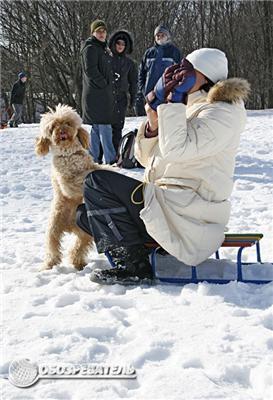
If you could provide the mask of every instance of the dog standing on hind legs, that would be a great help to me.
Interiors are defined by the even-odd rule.
[[[61,262],[62,257],[61,246],[61,241],[65,232],[73,233],[77,236],[76,241],[69,254],[70,261],[76,269],[81,270],[87,264],[86,257],[93,243],[93,238],[79,228],[76,224],[76,212],[77,206],[83,202],[83,182],[88,173],[100,168],[99,165],[94,163],[92,158],[86,149],[89,147],[89,134],[81,127],[82,121],[79,115],[71,107],[59,104],[55,110],[51,110],[42,116],[40,126],[40,135],[36,140],[36,145],[35,150],[37,155],[42,156],[48,154],[50,150],[52,154],[52,167],[51,176],[54,195],[52,203],[46,238],[46,254],[43,266],[43,269],[50,269]]]

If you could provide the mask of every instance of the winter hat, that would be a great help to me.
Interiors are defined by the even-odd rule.
[[[162,25],[158,25],[155,29],[154,32],[154,36],[158,34],[159,33],[163,33],[167,35],[169,37],[171,36],[170,32],[166,27]]]
[[[104,29],[107,30],[105,22],[101,20],[96,20],[91,23],[91,34],[92,34],[98,30],[100,29]]]
[[[214,83],[218,82],[217,81],[226,79],[228,74],[228,61],[226,57],[225,53],[218,49],[210,48],[202,48],[197,50],[196,50],[186,56],[186,59],[191,62],[195,69],[202,73]]]
[[[27,76],[26,75],[24,72],[21,72],[18,74],[18,78],[21,79]]]

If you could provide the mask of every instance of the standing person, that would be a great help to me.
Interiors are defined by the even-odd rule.
[[[115,94],[114,89],[112,67],[112,56],[106,42],[107,30],[105,22],[101,20],[96,20],[91,23],[91,36],[86,41],[81,52],[81,58],[83,77],[82,106],[82,114],[83,122],[92,126],[90,144],[90,152],[95,162],[99,162],[100,154],[100,146],[102,146],[105,162],[107,164],[112,164],[115,160],[116,153],[112,141],[112,130],[111,125],[113,121],[114,113],[114,98]]]
[[[148,121],[143,123],[138,132],[136,143],[136,157],[145,167],[144,184],[127,176],[114,172],[103,170],[90,173],[85,180],[84,191],[85,204],[79,206],[77,213],[77,222],[80,227],[93,236],[99,252],[109,251],[117,267],[105,270],[94,270],[89,278],[93,281],[102,284],[125,283],[137,283],[152,279],[153,273],[144,243],[152,238],[168,252],[187,265],[197,265],[204,261],[218,249],[224,238],[224,231],[230,215],[230,203],[228,199],[232,191],[236,152],[239,145],[240,137],[246,123],[246,112],[244,104],[250,89],[248,81],[237,78],[227,79],[228,71],[228,64],[225,53],[217,49],[203,48],[191,53],[178,65],[168,68],[148,98],[149,103],[146,107]]]
[[[144,102],[144,98],[151,92],[166,68],[174,64],[180,63],[181,59],[181,54],[179,49],[172,43],[170,31],[164,25],[160,25],[155,28],[154,35],[155,43],[153,47],[147,49],[143,57],[139,68],[138,81],[138,92],[142,93],[143,97],[139,94],[138,96],[139,102]],[[141,110],[141,104],[138,104],[137,109]]]
[[[10,104],[13,110],[13,113],[9,121],[9,126],[12,127],[18,127],[18,125],[21,120],[22,113],[23,109],[23,103],[25,95],[26,87],[27,76],[24,72],[20,72],[18,75],[18,79],[14,84],[12,88],[11,93]]]
[[[124,30],[119,30],[111,35],[109,42],[109,46],[113,54],[113,58],[112,62],[114,75],[116,95],[115,112],[115,122],[112,126],[113,138],[113,144],[117,153],[120,140],[122,136],[122,130],[124,126],[127,104],[127,93],[128,91],[130,96],[129,105],[130,109],[134,107],[136,94],[137,82],[137,70],[134,61],[127,56],[127,54],[131,54],[133,50],[133,41],[130,33]]]

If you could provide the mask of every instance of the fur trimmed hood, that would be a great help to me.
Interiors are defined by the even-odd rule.
[[[207,102],[212,103],[220,101],[230,103],[236,103],[242,101],[246,101],[250,92],[250,85],[248,81],[244,79],[238,78],[232,78],[217,82],[209,91],[207,97]]]

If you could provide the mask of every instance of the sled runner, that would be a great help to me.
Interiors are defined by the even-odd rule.
[[[199,266],[187,266],[169,254],[156,243],[147,243],[146,246],[151,249],[150,259],[155,278],[161,282],[179,284],[183,284],[205,282],[219,284],[225,284],[231,281],[236,281],[245,283],[264,284],[271,282],[273,280],[263,279],[249,279],[245,277],[247,270],[247,266],[258,265],[262,268],[263,266],[261,259],[260,240],[263,238],[263,234],[259,233],[245,234],[227,233],[221,247],[233,247],[238,248],[237,254],[236,271],[231,274],[229,279],[219,276],[219,269],[216,262],[214,260],[214,270],[211,274],[215,277],[202,276],[202,264]],[[251,247],[255,246],[257,262],[247,263],[242,262],[242,252],[247,248]],[[220,260],[220,249],[218,249],[215,254],[216,260]],[[160,275],[158,271],[161,269],[167,274],[171,273],[173,275]],[[110,257],[108,253],[106,255],[112,266],[114,266]]]

